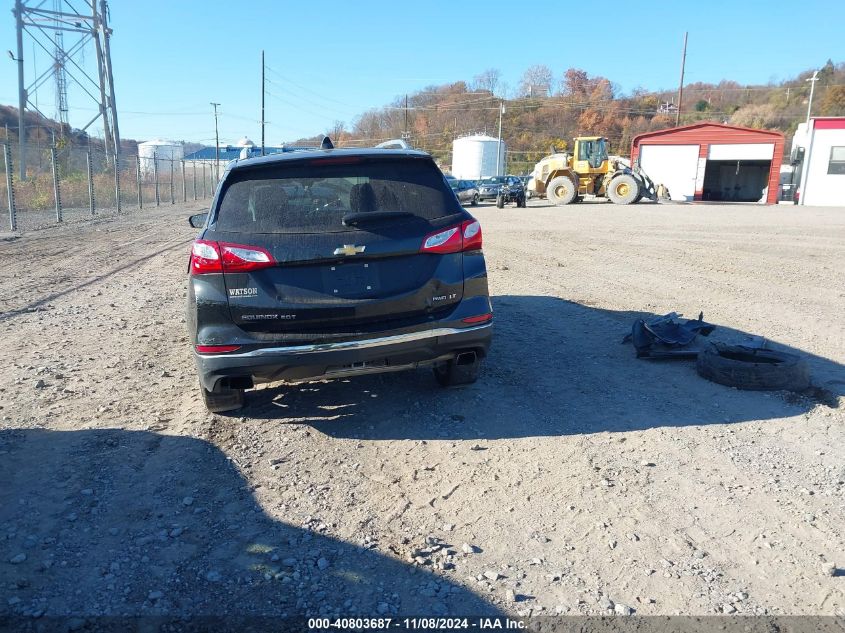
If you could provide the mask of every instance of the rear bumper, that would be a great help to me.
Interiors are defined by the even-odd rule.
[[[303,380],[324,377],[395,371],[448,360],[463,351],[474,351],[481,356],[486,355],[491,340],[492,322],[463,328],[440,327],[428,330],[346,341],[284,346],[273,345],[263,346],[240,353],[216,354],[194,354],[201,382],[206,389],[213,390],[220,381],[238,382],[248,378],[257,383],[285,380]]]

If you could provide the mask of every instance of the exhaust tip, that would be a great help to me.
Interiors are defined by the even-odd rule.
[[[477,359],[477,354],[473,351],[465,352],[459,353],[456,357],[455,361],[456,365],[471,365],[475,363]]]

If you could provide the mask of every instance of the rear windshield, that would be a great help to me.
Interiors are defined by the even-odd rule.
[[[351,230],[341,222],[343,216],[351,212],[400,211],[413,215],[379,220],[379,223],[430,220],[461,213],[461,208],[453,192],[447,187],[442,174],[431,161],[422,159],[386,160],[376,158],[341,164],[330,164],[331,159],[318,159],[305,163],[295,163],[232,173],[223,192],[217,216],[217,229],[222,231],[255,233],[338,232]]]

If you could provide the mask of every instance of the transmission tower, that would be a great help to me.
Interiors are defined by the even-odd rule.
[[[56,107],[62,128],[69,124],[68,115],[67,87],[69,78],[96,104],[97,114],[79,130],[85,131],[98,120],[102,119],[106,155],[118,161],[120,142],[110,50],[111,29],[108,25],[109,11],[107,0],[55,0],[51,9],[44,8],[43,0],[15,0],[13,12],[16,22],[19,99],[19,159],[21,180],[26,180],[26,156],[27,136],[25,124],[25,112],[27,108],[47,118],[28,97],[52,78],[55,82]],[[51,64],[43,70],[35,69],[33,79],[28,85],[25,80],[23,53],[24,34],[49,56]],[[94,78],[83,68],[82,54],[93,43],[96,54],[98,74]],[[65,35],[71,42],[66,46]]]
[[[57,30],[55,34],[54,72],[55,80],[55,90],[57,117],[60,124],[60,134],[64,139],[65,129],[69,127],[68,107],[67,98],[67,74],[65,70],[64,53],[64,42],[63,31]],[[54,0],[54,12],[59,13],[61,10],[61,0]],[[60,22],[56,20],[54,25],[59,26]]]

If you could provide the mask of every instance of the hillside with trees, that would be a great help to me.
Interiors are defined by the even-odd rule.
[[[414,146],[432,153],[441,165],[450,166],[452,140],[463,135],[481,133],[498,136],[499,108],[504,104],[503,137],[508,147],[508,173],[525,173],[554,146],[559,150],[569,147],[573,137],[580,135],[603,135],[610,140],[614,153],[629,155],[632,137],[640,133],[673,127],[676,120],[675,102],[678,95],[673,91],[651,92],[641,88],[624,95],[610,78],[590,75],[582,69],[570,68],[557,76],[548,66],[536,65],[526,70],[516,88],[512,90],[502,83],[500,71],[488,69],[470,81],[429,87],[407,96],[398,97],[392,104],[363,112],[349,127],[339,120],[327,133],[340,145],[367,145],[407,135]],[[792,79],[775,84],[744,86],[726,79],[717,84],[695,83],[684,86],[680,125],[709,121],[784,132],[788,145],[797,126],[806,116],[812,69]],[[828,60],[819,72],[814,98],[813,116],[845,115],[845,63]],[[301,142],[320,140],[316,137]]]

